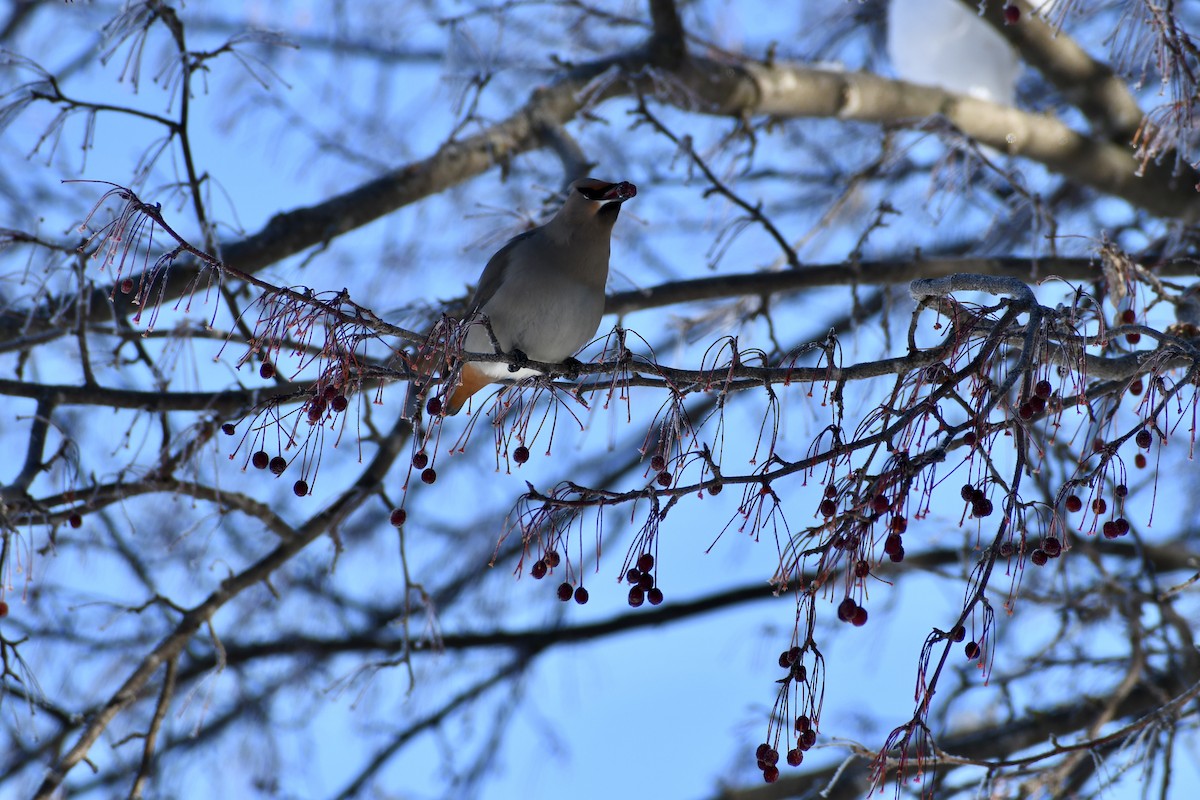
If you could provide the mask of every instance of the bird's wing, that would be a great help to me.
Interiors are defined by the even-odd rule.
[[[516,247],[535,233],[537,229],[531,229],[512,238],[491,257],[482,273],[470,306],[472,313],[477,312],[485,306],[495,295],[505,280],[510,263],[511,254]]]

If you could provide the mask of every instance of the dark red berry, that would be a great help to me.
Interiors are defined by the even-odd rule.
[[[121,281],[120,289],[121,288],[121,293],[128,294],[132,293],[134,286],[134,282],[131,278],[126,278]]]
[[[651,605],[657,606],[663,602],[664,598],[663,592],[657,587],[652,587],[646,594],[646,596]]]
[[[561,562],[561,556],[556,551],[552,550],[545,554],[544,558],[551,569],[558,567]]]
[[[723,486],[719,483],[715,483],[708,487],[708,492],[710,496],[714,496],[720,494],[722,490]]]
[[[307,412],[307,416],[310,423],[315,424],[319,422],[323,417],[325,413],[326,407],[325,403],[321,401],[315,401],[309,405]]]
[[[652,570],[654,566],[655,562],[654,556],[650,553],[647,552],[640,555],[637,560],[636,565],[639,570],[644,573]]]
[[[226,423],[222,425],[221,429],[224,434],[228,436],[233,436],[236,432],[236,427],[231,423]]]
[[[253,466],[258,469],[266,469],[269,463],[270,459],[269,455],[264,451],[261,450],[254,453],[251,460]]]
[[[868,619],[868,613],[866,609],[860,606],[856,610],[854,615],[851,621],[854,626],[861,627],[865,625]]]
[[[1118,529],[1115,521],[1110,520],[1103,523],[1102,528],[1102,533],[1105,538],[1113,539],[1119,537]]]
[[[1138,452],[1135,456],[1134,461],[1135,467],[1139,469],[1144,469],[1147,465],[1147,460],[1145,456]]]
[[[772,749],[769,743],[761,743],[756,749],[755,754],[756,760],[765,762],[767,755]]]
[[[806,667],[803,663],[797,662],[791,666],[791,677],[797,682],[805,682],[807,677],[807,671]]]
[[[1053,388],[1051,384],[1048,380],[1043,379],[1036,383],[1034,389],[1034,394],[1038,397],[1044,400],[1049,398],[1052,394]]]
[[[574,593],[574,598],[577,603],[578,604],[582,605],[587,603],[589,598],[589,594],[583,586],[579,586]]]
[[[810,728],[802,732],[799,737],[799,749],[806,751],[810,749],[815,745],[817,736],[815,731]]]
[[[891,555],[902,550],[903,548],[902,540],[900,536],[896,534],[891,534],[886,537],[883,549],[886,554]]]
[[[887,511],[890,507],[890,502],[885,495],[880,494],[875,496],[872,500],[871,505],[873,511],[881,514]]]
[[[441,399],[437,397],[433,397],[427,401],[426,410],[430,416],[437,416],[441,414],[443,409],[443,405]]]
[[[787,669],[791,668],[792,660],[789,660],[789,651],[783,651],[778,658],[778,663],[781,668]]]
[[[1040,414],[1045,411],[1047,403],[1045,399],[1036,396],[1027,401],[1035,414]]]
[[[1151,434],[1148,430],[1142,429],[1135,435],[1135,441],[1138,447],[1142,449],[1148,449],[1152,446],[1153,439]]]
[[[901,546],[897,552],[888,554],[890,560],[894,563],[899,563],[903,561],[905,556],[905,550]]]
[[[270,361],[264,361],[260,366],[259,372],[261,377],[264,379],[271,379],[275,374],[275,367]]]
[[[966,446],[972,447],[976,444],[977,440],[977,435],[973,432],[967,432],[963,437],[963,441]]]
[[[802,763],[803,759],[803,753],[797,749],[792,749],[787,752],[786,759],[789,766],[796,767]]]
[[[548,569],[546,562],[544,560],[538,559],[532,566],[530,572],[531,576],[536,580],[540,580],[546,576]]]
[[[771,784],[777,781],[779,777],[779,769],[773,765],[768,765],[763,771],[763,776],[766,783]]]
[[[658,484],[663,488],[670,487],[673,479],[672,474],[666,470],[658,474],[656,479]]]
[[[1107,509],[1107,502],[1102,498],[1095,498],[1092,503],[1092,509],[1095,514],[1099,515],[1105,513]]]
[[[268,466],[270,470],[274,475],[279,476],[286,470],[287,462],[282,456],[277,456],[270,459]]]
[[[628,602],[630,606],[636,608],[641,606],[645,600],[645,592],[638,586],[634,586],[630,588],[628,595]]]
[[[949,633],[950,639],[955,642],[962,642],[965,638],[965,628],[961,625],[955,625]]]
[[[1037,566],[1042,566],[1046,564],[1049,558],[1046,552],[1041,549],[1035,549],[1031,554],[1030,558],[1033,564]]]
[[[9,607],[8,603],[4,601],[0,601],[0,618],[6,617],[9,612]]]
[[[561,601],[566,602],[570,600],[574,595],[574,587],[568,582],[562,582],[557,589],[557,596]]]
[[[824,492],[824,496],[831,499],[836,497],[838,493],[838,490],[836,486],[832,484],[830,484],[825,487]]]
[[[971,641],[965,645],[964,650],[966,657],[970,660],[974,660],[980,655],[981,649],[978,643]]]
[[[662,455],[656,454],[650,460],[651,470],[657,473],[666,470],[666,462]]]
[[[343,413],[348,407],[348,400],[344,395],[338,394],[330,400],[330,407],[337,413]]]
[[[626,582],[632,585],[637,583],[640,577],[641,573],[637,568],[631,568],[626,572],[625,577]]]
[[[82,520],[81,515],[77,513],[74,513],[68,516],[68,523],[71,528],[76,529],[80,528],[82,524]]]
[[[405,509],[401,508],[396,508],[391,513],[389,519],[391,525],[395,527],[399,527],[403,526],[407,518],[407,513]]]
[[[1019,22],[1021,14],[1020,7],[1011,4],[1004,7],[1004,19],[1006,25],[1014,25]]]
[[[1119,498],[1125,498],[1128,494],[1128,487],[1124,484],[1117,484],[1114,489],[1114,495]]]
[[[1015,546],[1010,542],[1007,541],[1002,543],[999,548],[999,555],[1003,558],[1011,558],[1015,553]]]
[[[1075,513],[1081,510],[1083,506],[1082,500],[1077,495],[1069,495],[1065,501],[1065,507],[1068,512]]]
[[[299,497],[307,496],[309,492],[309,486],[305,480],[301,479],[295,482],[293,486],[294,494]]]
[[[779,757],[778,751],[774,748],[770,748],[762,759],[768,766],[773,766],[778,763]]]
[[[963,485],[960,490],[960,496],[964,501],[971,502],[975,496],[976,490],[974,486],[968,483]]]
[[[1131,382],[1128,389],[1129,393],[1135,396],[1141,395],[1144,390],[1144,385],[1142,379],[1138,378]]]
[[[839,604],[837,613],[840,621],[847,622],[851,621],[858,607],[855,601],[848,597]]]
[[[1018,409],[1018,414],[1022,420],[1030,420],[1034,416],[1034,412],[1032,404],[1028,402],[1025,402],[1020,405]]]
[[[994,512],[994,505],[990,499],[984,497],[982,498],[977,498],[972,510],[974,516],[981,518],[989,516]]]
[[[644,592],[650,590],[654,584],[654,579],[652,575],[647,573],[642,573],[638,580],[637,584]]]
[[[515,463],[522,464],[528,462],[530,455],[528,447],[521,445],[514,449],[512,458]]]
[[[412,456],[412,463],[413,467],[420,470],[425,468],[428,466],[429,460],[428,455],[423,451],[419,451]]]
[[[437,478],[437,474],[434,468],[428,467],[423,470],[421,474],[421,480],[427,484],[433,484]]]
[[[811,727],[811,719],[806,715],[799,715],[796,719],[794,728],[798,732],[808,731]]]
[[[1125,335],[1125,338],[1128,344],[1133,345],[1140,343],[1141,337],[1141,333],[1137,332],[1132,332]]]
[[[834,500],[826,499],[821,501],[819,508],[821,515],[825,517],[832,517],[836,515],[838,506]]]
[[[870,567],[868,562],[864,560],[860,560],[855,564],[854,571],[856,578],[866,578],[870,571]]]
[[[1130,524],[1124,517],[1119,517],[1114,522],[1118,536],[1122,536],[1128,534],[1130,530]]]
[[[1120,316],[1120,323],[1127,324],[1134,324],[1137,320],[1136,312],[1131,307],[1123,310]]]
[[[1060,540],[1055,537],[1048,537],[1041,543],[1041,549],[1051,558],[1056,558],[1062,553],[1062,548]]]
[[[897,534],[901,534],[905,532],[907,528],[907,519],[902,516],[894,516],[891,520],[889,524],[890,529]]]

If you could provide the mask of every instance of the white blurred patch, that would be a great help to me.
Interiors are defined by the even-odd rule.
[[[955,92],[1006,105],[1014,105],[1016,84],[1021,65],[1015,51],[990,25],[959,0],[889,0],[887,23],[887,51],[897,75],[905,81],[936,86]]]

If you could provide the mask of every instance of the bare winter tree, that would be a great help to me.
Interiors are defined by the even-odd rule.
[[[19,0],[0,12],[0,392],[3,396],[0,794],[6,797],[491,796],[581,796],[862,797],[872,791],[936,797],[1196,797],[1200,681],[1196,449],[1200,347],[1197,242],[1200,5],[1192,3],[963,0],[986,35],[1000,35],[1022,68],[1012,102],[897,80],[883,52],[884,4],[535,0],[333,4]],[[569,182],[586,174],[639,186],[616,228],[605,322],[577,362],[535,364],[542,376],[488,387],[457,417],[443,412],[462,365],[462,316],[482,264],[509,237],[547,218]],[[509,775],[521,742],[602,764],[609,783]],[[574,705],[544,707],[570,652],[585,652],[605,680],[581,679]],[[671,686],[703,675],[704,695],[671,702]],[[611,729],[587,715],[598,703],[620,713]],[[518,367],[523,353],[474,354]]]

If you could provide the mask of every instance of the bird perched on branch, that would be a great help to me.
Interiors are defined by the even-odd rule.
[[[484,268],[464,322],[469,326],[464,341],[465,352],[493,353],[497,343],[503,352],[539,362],[558,363],[574,355],[595,334],[604,311],[611,234],[622,204],[637,194],[636,186],[628,182],[613,183],[584,177],[571,183],[563,206],[549,222],[514,237],[495,253]],[[530,368],[510,369],[509,363],[468,361],[461,369],[460,382],[448,399],[446,413],[456,414],[471,396],[490,383],[506,379],[520,379],[540,373]]]

